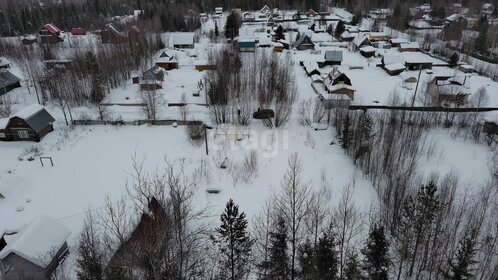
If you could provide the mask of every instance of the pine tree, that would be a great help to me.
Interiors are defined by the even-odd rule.
[[[283,29],[281,25],[279,25],[276,30],[275,33],[275,39],[278,40],[285,40],[285,36],[283,32]]]
[[[101,70],[96,57],[93,53],[89,51],[85,57],[85,63],[89,73],[92,83],[91,87],[90,100],[93,103],[99,103],[103,100],[104,96],[104,78],[102,70]]]
[[[239,207],[230,199],[226,205],[225,211],[221,214],[221,224],[219,228],[216,228],[217,236],[212,237],[214,243],[217,244],[220,251],[220,278],[235,280],[236,279],[242,279],[248,272],[248,266],[252,242],[247,231],[248,222],[244,212],[239,212]]]
[[[361,273],[357,256],[356,255],[352,255],[350,256],[349,256],[346,262],[346,265],[344,273],[345,280],[360,280],[361,278]]]
[[[98,242],[95,230],[93,226],[89,221],[85,221],[84,228],[80,236],[79,244],[78,248],[77,271],[77,276],[79,280],[96,280],[103,279],[102,254],[98,250]]]
[[[449,61],[450,66],[454,67],[457,66],[457,65],[459,61],[459,54],[457,52],[453,52],[451,56],[450,57],[450,63]]]
[[[219,37],[219,33],[217,21],[215,21],[215,26],[214,33],[215,37]]]
[[[239,34],[239,29],[241,25],[241,21],[239,17],[236,13],[232,12],[227,18],[225,26],[225,37],[228,38],[232,39],[238,36]]]
[[[475,247],[476,243],[476,234],[472,233],[468,234],[462,238],[459,243],[459,247],[457,251],[455,261],[450,261],[450,273],[446,277],[447,279],[454,280],[462,280],[473,279],[473,275],[470,268],[472,264],[477,263],[474,259],[476,252],[477,251]]]
[[[337,275],[338,271],[338,262],[337,255],[335,249],[335,241],[333,235],[325,233],[319,239],[316,247],[314,256],[315,262],[315,268],[316,270],[314,279],[321,280],[333,280],[338,279]]]
[[[301,269],[299,273],[301,277],[301,279],[311,280],[313,279],[314,267],[314,251],[310,240],[308,239],[299,247],[298,254],[298,262]]]
[[[336,38],[340,38],[341,34],[345,31],[345,25],[343,21],[339,20],[335,28],[334,34]]]
[[[361,251],[364,257],[362,268],[367,279],[372,280],[388,280],[388,272],[390,264],[389,255],[389,244],[385,236],[384,227],[374,224],[371,228],[369,233],[369,237],[366,244],[365,248]]]
[[[479,34],[475,39],[474,42],[474,47],[475,51],[479,52],[482,54],[486,54],[488,51],[489,42],[488,41],[488,34],[489,24],[486,16],[485,15],[481,17],[478,28]]]
[[[270,234],[270,254],[268,267],[269,269],[269,279],[280,280],[284,280],[289,279],[289,261],[287,241],[287,229],[285,221],[282,217],[279,217],[276,226],[276,231],[271,233]]]

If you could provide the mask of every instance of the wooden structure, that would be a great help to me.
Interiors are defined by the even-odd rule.
[[[166,70],[178,69],[179,65],[178,66],[178,62],[175,57],[174,54],[166,50],[162,52],[160,56],[156,62],[156,66],[162,68]]]
[[[36,104],[29,106],[13,115],[8,119],[3,119],[0,123],[0,140],[9,141],[34,141],[39,142],[42,138],[44,136],[54,130],[52,125],[55,120],[45,109],[43,106]]]
[[[61,31],[58,27],[53,24],[46,24],[41,27],[39,31],[40,39],[42,44],[53,44],[61,42],[63,42],[63,38],[60,37],[61,33]]]
[[[81,27],[76,27],[78,28],[73,28],[71,29],[71,33],[73,36],[82,35],[86,35],[86,29]]]
[[[324,85],[326,90],[329,94],[338,94],[346,96],[353,101],[355,91],[352,85],[350,78],[346,74],[339,71],[337,67],[333,67],[335,68],[329,73],[324,81]]]
[[[301,34],[295,43],[294,42],[293,48],[297,49],[298,50],[307,50],[316,48],[314,43],[308,35],[304,34],[302,34],[302,36]]]
[[[118,44],[123,43],[126,41],[127,37],[125,32],[119,29],[117,25],[113,23],[110,23],[103,26],[100,33],[102,43],[107,43]]]
[[[32,35],[28,35],[28,36],[23,37],[21,40],[22,45],[31,45],[37,42],[37,40],[36,36]]]
[[[19,78],[7,70],[5,69],[1,69],[0,72],[0,96],[1,96],[16,88],[21,87]]]

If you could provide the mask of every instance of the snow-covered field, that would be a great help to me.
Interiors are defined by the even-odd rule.
[[[117,199],[126,194],[126,184],[131,180],[132,157],[143,159],[148,170],[160,169],[166,161],[179,163],[183,162],[186,172],[192,172],[206,162],[210,175],[196,187],[195,205],[200,208],[208,207],[214,220],[230,197],[251,217],[259,212],[267,198],[280,190],[280,183],[286,169],[289,156],[296,151],[301,156],[303,165],[303,177],[317,189],[321,187],[323,177],[327,179],[332,198],[331,205],[336,205],[343,188],[354,181],[354,200],[366,214],[376,201],[374,188],[353,165],[352,161],[335,142],[333,129],[318,131],[298,125],[295,114],[285,128],[271,130],[254,120],[248,128],[250,137],[239,142],[230,139],[222,143],[216,141],[216,129],[237,130],[237,127],[213,128],[209,133],[209,155],[205,156],[205,147],[191,145],[183,127],[161,126],[86,126],[66,127],[61,113],[56,107],[48,106],[49,112],[56,118],[55,131],[47,135],[40,144],[44,151],[44,155],[52,158],[55,165],[42,167],[38,158],[34,161],[18,160],[18,156],[26,148],[35,144],[26,142],[0,142],[0,192],[6,197],[0,201],[0,232],[22,226],[41,214],[46,214],[68,226],[73,232],[72,245],[81,227],[87,210],[97,210],[103,206],[105,197]],[[436,169],[442,173],[455,172],[462,175],[461,180],[465,183],[485,182],[490,174],[487,165],[490,153],[488,147],[450,136],[446,130],[434,130],[429,135],[437,156],[426,161],[421,171],[428,176]],[[164,102],[159,118],[180,119],[179,107],[167,107],[168,103],[180,102],[185,94],[190,118],[205,120],[207,115],[206,107],[197,104],[205,103],[204,91],[197,98],[192,95],[199,81],[203,80],[204,73],[194,70],[195,62],[205,60],[210,46],[204,37],[194,50],[178,51],[180,69],[168,71],[163,89],[159,91]],[[356,90],[354,104],[387,104],[392,90],[397,89],[406,100],[411,100],[413,89],[403,88],[400,76],[390,76],[382,69],[376,66],[378,59],[369,60],[348,49],[344,49],[344,62],[340,69],[350,77]],[[247,183],[235,181],[233,168],[222,169],[218,166],[227,158],[231,166],[239,164],[251,149],[257,149],[259,156],[259,170],[256,178]],[[306,50],[279,54],[293,56],[296,62],[295,70],[299,101],[317,97],[310,85],[311,81],[299,64],[299,60],[313,60],[319,57]],[[138,86],[129,81],[122,87],[114,88],[103,103],[136,103],[140,102]],[[481,86],[485,86],[490,96],[489,106],[498,106],[498,83],[477,75],[468,77],[473,93]],[[139,107],[115,105],[108,107],[113,118],[130,119],[145,119]],[[8,94],[19,103],[12,106],[16,110],[36,101],[34,94],[28,95],[25,83],[22,87]],[[74,108],[75,118],[98,115],[94,108]],[[206,194],[206,188],[220,188],[221,194]],[[323,75],[329,72],[332,67],[321,68]],[[365,69],[350,70],[349,66],[359,66]],[[317,47],[323,52],[335,47]]]

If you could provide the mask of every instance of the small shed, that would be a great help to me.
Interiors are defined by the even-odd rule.
[[[61,31],[58,27],[53,24],[49,23],[51,24],[46,24],[41,27],[39,31],[40,38],[42,44],[47,44],[45,43],[52,44],[62,42],[63,42],[63,38],[60,37]]]
[[[472,73],[476,70],[475,69],[472,65],[466,64],[462,64],[458,66],[458,69],[463,72],[466,73]]]
[[[389,42],[391,45],[391,47],[396,48],[400,47],[401,44],[405,44],[409,42],[408,40],[400,38],[392,38],[394,39],[390,39]]]
[[[329,65],[341,65],[341,64],[343,60],[343,52],[339,50],[332,50],[328,51],[325,51],[324,59],[325,59],[324,65],[326,66]]]
[[[78,28],[72,28],[71,30],[71,34],[75,36],[80,35],[86,35],[86,29],[81,27],[76,27]]]
[[[0,237],[0,262],[3,268],[0,272],[0,277],[4,273],[5,279],[52,279],[58,267],[62,264],[69,253],[67,239],[72,232],[66,227],[48,216],[43,216],[38,218],[28,225],[19,230],[8,231]]]
[[[256,47],[256,39],[254,38],[239,38],[238,41],[238,47],[240,52],[254,52]]]
[[[54,130],[52,125],[55,120],[45,109],[43,106],[37,104],[33,104],[18,112],[9,118],[9,120],[5,125],[5,127],[0,127],[0,140],[9,141],[34,141],[39,142],[42,137]]]
[[[420,48],[420,46],[418,42],[412,42],[408,43],[401,43],[398,49],[401,52],[417,52]]]
[[[425,54],[419,53],[409,53],[414,55],[406,55],[404,56],[405,60],[405,65],[408,70],[430,69],[432,69],[433,64],[433,60],[429,57],[428,58]]]
[[[314,43],[308,35],[304,34],[299,36],[298,40],[294,43],[293,48],[297,49],[298,50],[307,50],[316,48]]]
[[[21,87],[19,78],[7,70],[5,69],[1,69],[0,72],[0,96],[1,96],[16,88]]]
[[[359,49],[361,55],[367,58],[375,56],[377,49],[375,47],[371,46],[366,46]]]
[[[384,66],[385,71],[392,76],[398,75],[404,71],[405,70],[405,66],[403,64],[399,63],[392,63],[394,64],[389,64]]]
[[[176,48],[194,48],[194,33],[190,32],[182,32],[178,33],[173,34],[173,47]]]
[[[281,52],[285,49],[283,44],[278,42],[273,44],[273,48],[275,52]]]
[[[31,45],[37,42],[37,40],[36,36],[32,35],[27,35],[29,36],[24,36],[21,40],[22,45]]]

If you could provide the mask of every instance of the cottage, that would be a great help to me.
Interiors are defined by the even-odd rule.
[[[166,214],[166,210],[156,198],[152,197],[149,201],[147,209],[144,210],[137,225],[131,233],[129,238],[122,243],[120,245],[108,263],[107,269],[110,269],[120,267],[126,267],[126,272],[132,274],[133,274],[135,266],[139,268],[141,260],[152,255],[142,255],[145,254],[150,254],[150,252],[158,252],[158,257],[161,257],[163,242],[168,230],[169,221]]]
[[[63,38],[60,37],[61,31],[58,27],[53,24],[46,24],[41,27],[39,33],[42,45],[43,44],[52,44],[56,43],[63,42]]]
[[[259,12],[262,14],[268,15],[272,13],[271,7],[270,9],[268,5],[264,5],[260,10]]]
[[[215,7],[215,15],[218,15],[219,16],[223,14],[223,8],[221,7]]]
[[[371,46],[364,46],[359,49],[361,55],[367,58],[375,56],[377,49],[375,47]]]
[[[22,45],[31,45],[37,42],[37,40],[36,36],[32,35],[27,35],[29,36],[24,36],[21,40]]]
[[[305,70],[308,76],[319,75],[321,74],[318,64],[315,62],[309,62],[304,65]]]
[[[176,48],[182,49],[183,48],[194,48],[194,33],[190,32],[183,32],[179,33],[175,33],[173,36],[173,47]]]
[[[387,38],[386,34],[382,32],[372,32],[368,35],[368,39],[372,42],[385,41]]]
[[[10,68],[10,61],[4,57],[0,57],[0,69],[3,69]]]
[[[19,78],[7,70],[5,69],[0,69],[0,96],[1,96],[16,88],[21,87]]]
[[[431,69],[432,69],[433,63],[434,60],[430,57],[422,53],[418,52],[406,52],[408,53],[403,53],[403,57],[405,60],[405,67],[409,70]]]
[[[418,42],[411,42],[407,43],[401,43],[398,49],[401,52],[417,52],[420,48],[420,46]]]
[[[302,34],[302,36],[301,34],[295,43],[294,42],[293,48],[297,49],[298,50],[307,50],[316,48],[314,43],[308,35],[304,34]]]
[[[320,75],[316,74],[315,74],[311,76],[311,79],[313,83],[322,83],[323,85],[324,80]]]
[[[372,44],[370,40],[365,36],[363,35],[359,35],[361,36],[357,36],[352,42],[352,44],[353,50],[358,51],[360,48],[368,46],[372,46]]]
[[[0,238],[0,279],[4,279],[8,280],[13,279],[51,279],[56,270],[64,261],[69,252],[67,240],[71,232],[68,228],[48,216],[43,216],[38,218],[28,225],[18,231],[10,231],[3,234]]]
[[[140,81],[140,85],[139,85],[141,90],[154,90],[162,88],[162,83],[164,80],[165,75],[164,74],[163,70],[156,65],[146,70],[143,74],[142,81]]]
[[[475,71],[475,69],[472,65],[466,64],[460,64],[458,67],[459,70],[465,73],[471,73]]]
[[[339,71],[337,67],[333,67],[335,68],[329,73],[324,81],[325,88],[329,94],[336,94],[345,96],[352,100],[354,99],[354,93],[355,91],[352,85],[350,78],[346,74]]]
[[[339,50],[332,50],[328,51],[325,51],[324,59],[325,59],[324,65],[326,66],[329,65],[341,65],[341,64],[343,60],[343,52]]]
[[[312,9],[311,10],[310,8],[308,12],[306,12],[306,16],[309,18],[313,18],[319,15],[317,12]]]
[[[462,37],[462,32],[467,28],[468,24],[467,19],[463,16],[459,14],[454,14],[447,17],[444,21],[443,29],[438,35],[439,38],[446,41],[454,41],[452,40],[460,41]]]
[[[43,106],[37,104],[33,104],[18,112],[10,117],[6,123],[4,119],[3,125],[0,129],[0,140],[9,141],[34,141],[39,142],[42,137],[54,130],[52,125],[55,120],[45,109]]]
[[[403,64],[399,63],[393,63],[395,64],[390,64],[385,66],[384,68],[386,72],[392,76],[397,75],[398,75],[405,70],[405,66]]]
[[[118,25],[117,27],[117,25],[113,23],[111,23],[104,25],[104,26],[101,30],[101,37],[102,43],[107,43],[118,44],[126,42],[126,33],[120,30]]]
[[[345,42],[351,42],[357,37],[357,33],[352,33],[349,31],[344,31],[340,36],[341,40]]]
[[[273,46],[274,52],[283,52],[284,48],[285,49],[283,44],[278,42],[276,43],[274,43]]]
[[[173,53],[168,51],[169,50],[164,50],[159,57],[156,62],[156,66],[162,68],[166,70],[178,69],[178,62],[175,57]]]
[[[246,28],[241,28],[239,32],[239,37],[237,41],[238,47],[240,52],[254,52],[256,47],[256,39],[253,32],[250,29]]]
[[[405,39],[399,38],[392,38],[394,39],[390,39],[389,42],[391,45],[391,47],[396,48],[400,47],[401,44],[409,43],[409,41]]]
[[[71,30],[71,34],[74,36],[86,35],[86,29],[81,27],[76,27],[78,28],[72,28]]]

